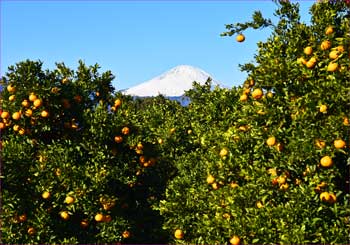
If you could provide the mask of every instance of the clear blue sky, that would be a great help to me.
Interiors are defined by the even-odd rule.
[[[220,1],[110,1],[19,1],[1,0],[1,76],[7,71],[7,67],[25,59],[40,60],[44,62],[44,68],[54,69],[56,62],[63,62],[71,68],[76,69],[79,59],[83,60],[88,66],[97,63],[101,66],[101,71],[111,70],[116,77],[112,84],[118,89],[127,88],[150,79],[177,65],[186,64],[201,68],[226,85],[230,86],[241,85],[247,75],[239,71],[238,65],[253,60],[257,42],[266,40],[271,30],[250,30],[245,32],[246,41],[238,44],[233,37],[220,37],[220,33],[225,31],[225,24],[248,21],[254,10],[261,10],[264,16],[274,18],[273,12],[277,6],[270,0]],[[310,7],[314,1],[300,1],[302,17],[307,22],[310,18],[308,12]]]

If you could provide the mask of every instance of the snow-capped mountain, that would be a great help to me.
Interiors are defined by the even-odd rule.
[[[214,79],[211,75],[204,71],[198,68],[192,66],[186,65],[179,65],[164,73],[148,81],[147,81],[123,91],[124,94],[141,97],[156,96],[160,94],[169,97],[173,97],[182,96],[184,92],[191,89],[194,81],[198,82],[200,84],[204,84],[210,76],[212,80],[212,86],[218,86],[223,87],[220,83]]]

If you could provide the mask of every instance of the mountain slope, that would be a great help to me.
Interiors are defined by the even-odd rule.
[[[171,96],[182,96],[186,90],[191,89],[194,81],[195,81],[201,84],[205,83],[209,77],[213,79],[212,82],[215,87],[216,85],[221,86],[221,84],[217,81],[212,78],[209,74],[202,70],[188,65],[181,65],[175,67],[168,71],[150,80],[128,89],[122,93],[134,96],[146,97],[149,96],[156,96],[160,94],[168,97]]]

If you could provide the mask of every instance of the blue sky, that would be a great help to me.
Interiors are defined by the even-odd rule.
[[[233,37],[220,37],[220,33],[225,31],[225,24],[248,21],[255,10],[260,10],[265,17],[274,18],[273,13],[277,6],[270,0],[220,1],[102,1],[21,1],[1,0],[1,76],[6,72],[7,67],[25,59],[40,60],[44,62],[44,68],[53,69],[56,62],[63,62],[71,68],[76,69],[79,59],[83,60],[88,66],[97,63],[101,66],[101,71],[111,70],[116,77],[112,84],[119,90],[130,87],[150,79],[178,65],[184,64],[198,67],[206,71],[227,86],[234,86],[242,84],[247,75],[239,71],[238,64],[243,64],[253,60],[257,42],[266,40],[271,30],[250,30],[245,32],[246,41],[238,44]],[[303,20],[309,20],[308,10],[314,1],[300,1]]]

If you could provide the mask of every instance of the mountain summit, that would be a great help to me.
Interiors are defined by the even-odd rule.
[[[156,96],[160,94],[168,97],[179,96],[184,95],[184,92],[191,89],[194,81],[195,81],[202,85],[206,82],[209,77],[212,79],[212,86],[217,86],[215,85],[222,86],[219,82],[214,80],[213,77],[204,71],[198,68],[187,65],[179,65],[164,73],[150,80],[128,89],[124,91],[124,94],[135,96],[145,97],[150,96]]]

